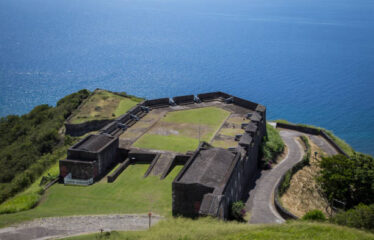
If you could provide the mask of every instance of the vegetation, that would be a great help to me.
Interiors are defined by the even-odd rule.
[[[63,138],[58,132],[65,120],[90,93],[86,90],[83,90],[67,96],[58,101],[56,107],[52,107],[47,105],[41,105],[36,107],[29,113],[21,116],[11,115],[0,119],[0,182],[2,185],[0,192],[0,203],[24,189],[36,180],[43,172],[47,168],[53,164],[56,160],[53,156],[52,152],[64,141],[67,146],[71,143],[71,138]]]
[[[312,210],[308,212],[302,217],[302,220],[317,221],[325,221],[326,219],[326,218],[322,211],[318,210]]]
[[[330,201],[336,199],[345,203],[347,209],[351,208],[359,203],[370,204],[374,203],[374,158],[368,155],[356,153],[352,157],[348,158],[343,155],[337,155],[330,157],[323,157],[320,164],[321,170],[320,175],[317,180],[320,184],[322,189]]]
[[[241,201],[237,201],[239,202],[234,202],[231,207],[231,217],[236,220],[239,221],[244,221],[244,218],[246,213],[245,208],[245,204]]]
[[[133,96],[129,96],[125,93],[118,94],[103,90],[98,89],[93,92],[74,113],[69,120],[70,123],[77,124],[89,121],[96,120],[112,119],[118,117],[126,112],[140,102],[142,99]]]
[[[192,239],[201,240],[241,239],[262,240],[268,239],[277,240],[303,240],[307,239],[320,240],[330,239],[349,240],[370,240],[374,239],[374,235],[369,233],[358,230],[340,226],[323,223],[313,222],[292,222],[284,224],[274,225],[250,225],[246,223],[230,222],[219,221],[209,218],[201,218],[197,220],[182,218],[172,218],[160,222],[147,231],[112,232],[108,234],[97,234],[85,235],[69,238],[71,240],[106,239],[118,240],[123,239],[139,239],[146,240],[150,239],[155,240],[173,239],[188,240]]]
[[[47,154],[41,158],[49,158],[50,163],[54,163],[51,168],[48,169],[37,179],[26,190],[7,200],[0,205],[0,214],[7,213],[13,213],[30,209],[36,206],[44,192],[44,188],[46,184],[53,180],[57,178],[59,174],[58,160],[64,158],[66,155],[66,151],[69,146],[61,146],[51,154]],[[45,160],[41,162],[46,162]]]
[[[136,147],[150,149],[154,149],[171,151],[183,153],[187,151],[193,150],[197,148],[200,141],[196,138],[192,138],[183,136],[173,135],[166,136],[151,134],[146,134],[138,141],[133,145]]]
[[[199,134],[200,136],[200,140],[209,142],[221,125],[230,114],[229,112],[217,107],[207,107],[205,108],[201,108],[170,112],[149,132],[136,141],[134,145],[136,147],[150,149],[166,150],[183,153],[187,151],[195,150],[199,143]]]
[[[285,145],[282,139],[279,134],[278,130],[269,124],[267,124],[267,138],[265,137],[263,141],[263,143],[261,147],[262,158],[265,165],[268,165],[275,161],[278,155],[282,153],[284,150]]]
[[[66,186],[62,184],[55,184],[45,192],[42,203],[30,210],[17,213],[0,215],[0,227],[18,222],[29,220],[42,217],[79,215],[102,214],[131,213],[145,213],[149,211],[165,216],[171,216],[172,196],[171,183],[182,167],[178,166],[164,179],[160,181],[159,176],[150,176],[142,178],[149,165],[131,165],[112,183],[108,184],[105,178],[91,186]]]
[[[306,148],[305,149],[305,153],[301,162],[300,162],[295,165],[285,173],[284,177],[281,181],[279,189],[279,196],[282,196],[287,190],[289,188],[292,177],[294,174],[305,166],[309,165],[310,161],[311,150],[308,138],[304,136],[301,136],[300,138],[303,142]]]
[[[303,124],[294,124],[296,125],[301,126],[308,127],[320,130],[322,130],[333,139],[334,142],[345,152],[350,156],[354,154],[355,152],[352,147],[343,140],[333,134],[333,132],[329,130],[327,130],[323,128],[311,125]],[[294,123],[291,123],[286,120],[277,120],[276,122],[291,124],[293,124]]]
[[[337,214],[330,219],[331,222],[336,224],[343,225],[356,228],[365,229],[369,230],[374,231],[374,204],[369,205],[359,204],[359,205],[345,212],[342,212]]]

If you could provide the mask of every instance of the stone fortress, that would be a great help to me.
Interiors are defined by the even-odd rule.
[[[67,159],[60,160],[60,176],[66,184],[89,185],[100,179],[108,173],[115,164],[120,163],[118,167],[108,175],[107,181],[112,182],[131,164],[149,164],[148,169],[143,176],[160,175],[161,179],[165,178],[176,165],[183,165],[183,167],[172,183],[172,211],[174,216],[181,215],[191,217],[203,216],[207,215],[224,219],[228,217],[230,204],[240,200],[245,196],[248,185],[254,180],[254,175],[258,166],[260,145],[266,133],[266,108],[262,105],[221,92],[212,92],[202,94],[181,96],[170,98],[163,98],[143,101],[118,118],[99,130],[97,134],[90,134],[68,149]],[[181,153],[151,149],[145,149],[134,146],[134,143],[151,129],[169,112],[200,108],[217,107],[229,112],[229,116],[215,133],[210,143],[202,141],[195,150]],[[229,129],[242,132],[233,136],[228,136],[221,133]],[[214,147],[215,143],[222,141],[229,144],[229,148]]]

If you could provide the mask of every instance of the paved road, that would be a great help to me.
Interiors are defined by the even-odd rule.
[[[251,213],[250,223],[258,224],[259,223],[281,223],[285,221],[278,213],[275,208],[273,200],[273,196],[276,185],[285,172],[302,159],[304,151],[300,143],[295,138],[301,135],[301,133],[287,130],[281,130],[280,134],[288,149],[288,154],[280,163],[270,170],[264,170],[261,172],[259,177],[256,181],[255,186],[249,193],[249,198],[246,204],[246,209]]]
[[[147,229],[149,222],[147,215],[121,214],[123,215],[106,215],[84,216],[60,217],[55,217],[39,219],[19,224],[9,227],[0,229],[0,240],[22,240],[59,238],[86,233],[100,232],[101,228],[105,231],[118,231],[141,230]],[[162,218],[159,216],[152,216],[152,225],[158,222]]]

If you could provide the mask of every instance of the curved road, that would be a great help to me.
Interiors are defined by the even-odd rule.
[[[100,232],[101,230],[108,231],[118,231],[141,230],[148,229],[149,220],[147,215],[123,214],[119,215],[103,215],[83,216],[61,217],[54,217],[37,219],[23,223],[0,229],[0,240],[12,240],[49,239],[53,238],[53,239],[88,233]],[[158,222],[162,217],[155,215],[157,216],[152,216],[152,225]]]
[[[302,160],[304,153],[302,145],[296,140],[299,136],[307,134],[291,130],[283,129],[280,132],[281,137],[288,148],[288,153],[284,159],[280,163],[270,170],[264,170],[260,172],[254,186],[249,193],[249,198],[246,204],[246,210],[250,212],[251,217],[249,222],[254,224],[261,223],[281,223],[285,221],[279,214],[275,208],[274,203],[274,191],[276,186],[284,174],[297,163]],[[337,154],[336,150],[324,139],[322,137],[313,135],[308,135],[312,141],[328,155],[332,155]]]

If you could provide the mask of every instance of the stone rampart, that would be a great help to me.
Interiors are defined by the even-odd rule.
[[[99,130],[104,127],[108,124],[114,121],[113,119],[107,119],[103,120],[94,120],[77,124],[65,123],[66,133],[67,134],[71,136],[81,136],[89,132]]]
[[[233,99],[233,103],[240,106],[248,109],[255,110],[257,108],[258,104],[241,98],[237,97],[234,96]]]
[[[218,91],[219,92],[212,92],[199,94],[197,95],[200,100],[204,102],[209,101],[219,100],[223,100],[231,97],[231,95]]]
[[[194,102],[194,95],[184,95],[186,96],[181,96],[173,97],[174,102],[178,105],[189,104],[193,104]]]
[[[151,100],[147,100],[144,102],[144,106],[147,106],[153,108],[158,108],[165,107],[169,106],[169,98],[160,98],[158,99]]]

